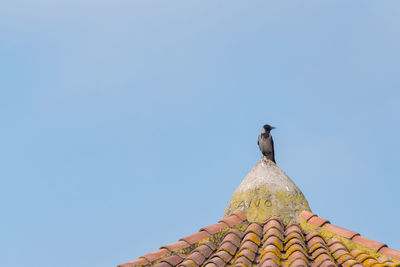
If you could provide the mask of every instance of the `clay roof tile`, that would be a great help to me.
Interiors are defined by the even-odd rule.
[[[198,242],[207,238],[210,234],[205,231],[200,231],[200,232],[190,235],[180,239],[179,241],[184,241],[188,243],[189,244],[194,244]]]
[[[376,241],[360,236],[356,236],[352,238],[352,242],[353,241],[357,243],[365,246],[375,250],[378,251],[384,247],[386,247],[388,246],[380,242]]]
[[[379,252],[385,255],[393,258],[396,259],[400,260],[400,251],[392,249],[387,247],[383,247]]]

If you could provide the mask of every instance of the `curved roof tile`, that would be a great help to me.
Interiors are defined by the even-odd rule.
[[[149,266],[160,267],[190,267],[205,266],[209,267],[230,266],[244,267],[251,266],[319,266],[323,267],[338,266],[400,266],[400,251],[389,248],[384,244],[361,236],[357,233],[332,224],[328,221],[308,211],[301,212],[297,221],[289,224],[284,224],[282,219],[275,216],[271,217],[263,223],[251,223],[247,221],[245,214],[239,211],[216,224],[201,228],[199,232],[184,238],[175,243],[163,246],[158,250],[143,256],[134,261],[119,265],[119,267]]]

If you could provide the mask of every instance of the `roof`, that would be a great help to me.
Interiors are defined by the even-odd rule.
[[[189,267],[204,266],[211,267],[231,265],[238,266],[320,266],[324,267],[331,266],[400,266],[400,251],[389,248],[383,243],[366,238],[357,233],[332,224],[328,221],[308,211],[301,212],[297,222],[286,224],[278,216],[272,216],[263,223],[249,222],[242,211],[237,211],[217,223],[202,228],[195,234],[185,237],[174,243],[163,246],[158,250],[142,256],[133,261],[118,266],[121,267],[145,266],[162,267],[171,267],[176,266]]]
[[[121,267],[146,266],[163,267],[192,267],[205,266],[209,267],[226,266],[259,266],[263,267],[272,266],[320,266],[324,267],[333,266],[400,266],[400,251],[395,250],[380,242],[366,238],[357,233],[337,226],[311,212],[309,205],[303,194],[295,184],[275,163],[263,157],[246,176],[232,196],[221,221],[215,224],[202,228],[195,234],[182,238],[177,242],[163,246],[158,250],[142,256],[135,260],[118,266]]]

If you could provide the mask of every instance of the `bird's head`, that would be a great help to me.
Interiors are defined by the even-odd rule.
[[[267,124],[265,125],[264,125],[262,129],[262,133],[269,133],[271,130],[277,128],[272,126],[271,126]]]

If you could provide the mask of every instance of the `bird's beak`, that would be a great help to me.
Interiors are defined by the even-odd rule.
[[[275,129],[276,127],[271,126],[271,129]]]

